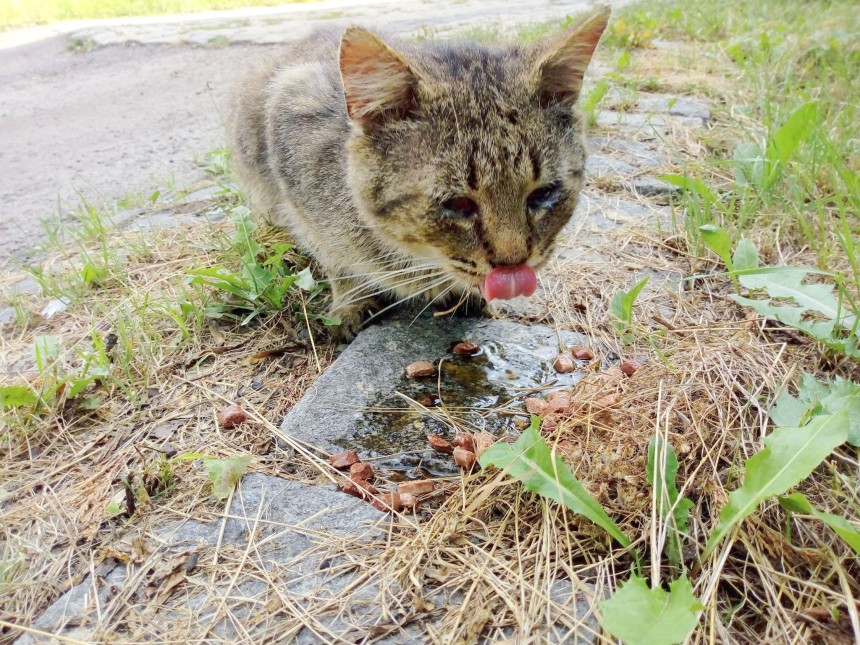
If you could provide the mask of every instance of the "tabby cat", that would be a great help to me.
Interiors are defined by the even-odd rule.
[[[285,226],[332,280],[332,314],[341,319],[340,335],[350,339],[372,311],[412,299],[438,303],[454,299],[504,299],[535,292],[536,272],[552,253],[555,238],[571,216],[584,181],[583,121],[575,108],[585,72],[609,19],[609,8],[602,9],[572,30],[530,45],[490,46],[467,42],[414,42],[379,36],[362,27],[320,32],[291,46],[285,59],[265,61],[241,82],[236,97],[230,136],[238,178],[248,188],[254,210],[266,213],[274,224]]]

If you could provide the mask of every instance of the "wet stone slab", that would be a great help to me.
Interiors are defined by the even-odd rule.
[[[581,373],[557,374],[551,364],[562,346],[571,346],[586,341],[582,336],[541,326],[528,326],[500,320],[470,318],[438,319],[426,314],[414,319],[407,314],[364,330],[330,367],[286,417],[281,431],[330,453],[350,448],[377,466],[404,472],[407,476],[450,475],[458,472],[450,456],[435,453],[427,447],[426,435],[435,432],[451,440],[454,419],[460,427],[501,435],[517,433],[515,419],[525,417],[521,399],[535,388],[549,384],[569,387],[581,378]],[[432,361],[438,368],[436,376],[409,380],[404,367],[417,360]],[[475,356],[455,356],[451,350],[455,342],[469,339],[482,347]]]

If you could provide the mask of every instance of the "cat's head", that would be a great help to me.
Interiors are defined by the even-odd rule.
[[[490,47],[471,43],[389,44],[363,28],[350,28],[342,36],[339,58],[347,111],[353,126],[348,148],[349,182],[365,224],[388,246],[408,251],[417,263],[443,267],[459,286],[485,286],[489,274],[508,271],[529,273],[548,258],[557,234],[570,218],[584,182],[585,155],[581,119],[575,110],[584,74],[609,18],[608,7],[566,33],[529,45]]]

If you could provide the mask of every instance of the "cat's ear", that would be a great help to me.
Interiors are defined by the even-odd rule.
[[[354,120],[362,124],[373,123],[392,116],[403,116],[415,107],[415,86],[418,79],[403,58],[378,37],[365,29],[358,27],[351,27],[346,30],[341,39],[339,54],[339,66],[345,93],[348,114]]]
[[[611,11],[608,6],[595,13],[574,29],[537,44],[535,68],[537,87],[542,105],[566,104],[573,105],[578,98],[582,85],[584,75],[608,22]]]

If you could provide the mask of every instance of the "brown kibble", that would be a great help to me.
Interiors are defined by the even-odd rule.
[[[439,404],[439,399],[434,395],[424,394],[419,396],[416,400],[417,403],[425,407],[433,407]]]
[[[455,344],[452,351],[455,355],[464,355],[471,356],[476,354],[481,351],[481,347],[472,341],[462,341]]]
[[[426,435],[431,448],[438,452],[452,453],[453,449],[451,443],[444,439],[439,434],[435,434]]]
[[[460,447],[471,452],[475,452],[475,448],[474,441],[472,435],[465,433],[457,433],[452,443],[456,447]]]
[[[401,508],[413,510],[417,509],[419,502],[416,496],[412,494],[406,493],[399,493],[399,499]]]
[[[634,360],[627,360],[622,362],[620,366],[620,370],[627,376],[631,376],[642,367],[642,363],[638,361]]]
[[[386,492],[374,497],[371,501],[371,505],[376,509],[383,512],[394,511],[400,511],[402,507],[401,495],[397,492]]]
[[[436,485],[434,481],[426,479],[402,482],[397,485],[398,491],[402,495],[408,494],[411,495],[421,495],[432,492],[435,490]]]
[[[570,373],[574,371],[576,367],[570,355],[564,353],[557,356],[553,364],[555,371],[559,373]]]
[[[433,376],[435,373],[435,368],[431,362],[424,360],[420,360],[409,364],[406,368],[406,374],[408,378],[416,378]]]
[[[473,439],[475,447],[475,452],[478,457],[487,449],[496,443],[497,439],[494,435],[486,432],[480,432],[473,435]]]
[[[343,484],[341,490],[346,493],[361,499],[367,500],[378,493],[378,490],[368,482],[364,480],[353,480]]]
[[[542,399],[534,397],[525,399],[525,406],[527,411],[531,414],[542,416],[547,412],[548,406],[546,401]]]
[[[454,448],[453,455],[455,463],[464,470],[471,470],[476,461],[476,457],[475,453],[458,446]]]
[[[232,429],[247,420],[247,415],[241,407],[235,404],[232,404],[220,410],[217,415],[217,420],[220,426],[226,429]]]
[[[571,349],[571,353],[574,358],[578,360],[589,360],[589,361],[594,359],[594,354],[592,350],[588,346],[583,344],[580,344],[575,346]]]
[[[338,469],[344,469],[349,468],[354,464],[360,461],[356,453],[351,450],[348,450],[329,456],[330,465]]]
[[[351,464],[350,469],[350,476],[352,480],[371,481],[374,477],[374,472],[372,467],[368,464],[360,462]]]

